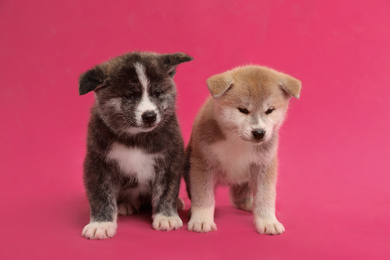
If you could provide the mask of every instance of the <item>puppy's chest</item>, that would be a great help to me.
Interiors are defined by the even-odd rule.
[[[236,142],[227,140],[211,145],[211,149],[212,155],[217,161],[217,166],[219,171],[218,176],[219,181],[223,183],[232,184],[244,182],[248,181],[250,176],[250,165],[254,164],[261,165],[263,162],[262,158],[262,154],[255,150],[254,146],[252,145],[241,142]]]
[[[111,147],[111,148],[106,157],[108,161],[112,160],[118,163],[120,170],[122,174],[132,176],[137,179],[139,184],[145,184],[151,182],[155,177],[155,170],[156,160],[162,156],[159,154],[150,154],[146,152],[139,148],[132,147],[128,147],[120,143],[114,142]]]

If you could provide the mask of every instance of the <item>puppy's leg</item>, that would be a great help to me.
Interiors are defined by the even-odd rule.
[[[117,226],[117,206],[116,204],[117,188],[115,184],[106,172],[104,172],[104,166],[99,168],[99,163],[95,163],[93,167],[86,167],[84,177],[84,179],[90,206],[90,223],[84,227],[82,234],[85,238],[92,239],[103,239],[115,236]]]
[[[248,183],[242,183],[244,184],[239,184],[231,186],[230,191],[230,199],[232,204],[237,208],[246,211],[252,212],[253,202],[253,196]]]
[[[193,157],[191,160],[190,180],[191,200],[191,217],[188,226],[188,231],[203,232],[216,231],[217,229],[216,225],[214,221],[214,211],[215,207],[214,190],[215,184],[214,175],[204,169],[202,161],[197,159]]]
[[[182,221],[178,215],[177,210],[178,195],[179,191],[180,183],[180,167],[172,171],[170,170],[175,167],[167,167],[169,168],[156,173],[156,178],[153,184],[152,195],[153,219],[152,227],[157,230],[163,230],[165,231],[180,229],[183,225]]]
[[[257,166],[251,166],[251,176],[253,187],[254,199],[253,206],[254,218],[257,231],[261,234],[266,234],[275,235],[283,233],[285,231],[284,227],[277,219],[275,215],[276,186],[277,168],[277,162],[275,157],[273,161],[266,169],[262,170]]]

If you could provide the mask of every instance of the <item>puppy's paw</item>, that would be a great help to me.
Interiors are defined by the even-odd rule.
[[[121,203],[119,204],[118,205],[118,214],[125,216],[127,215],[131,215],[135,213],[136,211],[132,205],[130,204],[125,203]]]
[[[183,200],[179,197],[178,196],[177,203],[177,210],[184,210],[185,208],[185,204]]]
[[[233,203],[233,205],[237,208],[245,211],[252,212],[253,210],[253,198],[251,197],[244,199],[238,203]]]
[[[275,219],[255,218],[255,223],[257,232],[261,234],[276,235],[282,234],[285,230],[284,226],[278,221]]]
[[[208,220],[202,219],[204,220],[196,219],[193,217],[192,217],[188,224],[188,230],[191,231],[203,233],[206,233],[212,231],[217,231],[217,227],[213,220]]]
[[[165,216],[161,214],[156,214],[153,218],[153,222],[152,226],[155,230],[159,230],[166,231],[175,230],[180,228],[183,226],[183,222],[182,221],[178,215],[170,216]]]
[[[84,228],[82,232],[82,236],[88,239],[102,239],[109,238],[114,236],[116,232],[117,226],[116,222],[92,222],[87,225]]]

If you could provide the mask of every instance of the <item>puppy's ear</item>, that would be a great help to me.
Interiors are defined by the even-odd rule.
[[[178,52],[179,53],[168,54],[164,54],[162,57],[163,62],[165,66],[166,66],[168,70],[168,74],[173,77],[176,71],[175,72],[177,65],[178,65],[184,62],[188,62],[194,59],[190,56],[184,53]]]
[[[184,53],[178,52],[179,53],[168,54],[164,54],[163,57],[164,63],[169,66],[172,67],[176,66],[181,63],[186,62],[193,60],[193,57],[190,56]]]
[[[98,66],[97,66],[92,69],[89,70],[81,75],[79,79],[79,95],[83,95],[98,88],[103,86],[105,82],[105,75],[103,70]]]
[[[233,83],[233,79],[228,75],[227,76],[225,72],[221,74],[215,75],[207,79],[207,85],[209,90],[211,94],[214,98],[217,98],[221,96],[231,87]]]
[[[282,75],[280,85],[282,89],[292,96],[298,99],[299,99],[301,90],[301,81],[293,77],[283,73],[279,73]]]

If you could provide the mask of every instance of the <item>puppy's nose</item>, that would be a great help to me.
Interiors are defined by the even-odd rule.
[[[254,129],[252,132],[253,136],[256,140],[260,140],[264,138],[265,134],[265,131],[262,129]]]
[[[157,115],[154,111],[147,111],[142,114],[142,119],[144,123],[152,123],[156,121]]]

